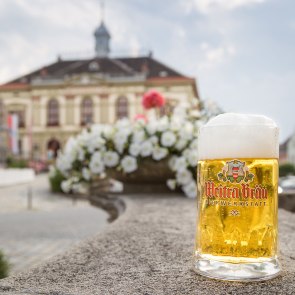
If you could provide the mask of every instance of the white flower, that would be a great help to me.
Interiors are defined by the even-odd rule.
[[[182,104],[178,104],[178,106],[174,108],[173,112],[173,116],[177,117],[184,118],[187,116],[187,110],[189,106],[183,103]]]
[[[198,160],[198,155],[196,151],[194,150],[189,150],[189,151],[186,156],[187,161],[189,162],[190,166],[194,167],[197,166]]]
[[[104,171],[104,167],[103,162],[99,162],[91,161],[89,165],[89,167],[92,173],[96,174],[100,174]]]
[[[183,190],[185,194],[188,198],[196,198],[197,194],[197,187],[195,181],[192,181],[182,187]]]
[[[87,149],[89,153],[93,153],[96,149],[98,149],[103,146],[104,146],[105,142],[105,140],[99,136],[95,135],[96,134],[91,134],[87,143]]]
[[[61,154],[60,152],[58,159],[57,157],[56,166],[62,173],[62,174],[66,175],[67,174],[66,172],[72,168],[72,164],[74,160],[74,158],[72,154],[71,153],[65,154]]]
[[[86,130],[82,130],[82,131],[77,137],[77,144],[82,147],[86,147],[87,146],[87,142],[88,140],[89,134]]]
[[[82,175],[84,179],[88,181],[89,179],[90,181],[91,175],[90,170],[88,168],[84,167],[82,170]]]
[[[153,150],[153,154],[152,155],[153,159],[158,161],[164,158],[168,155],[168,149],[159,147],[155,147]]]
[[[78,157],[77,157],[79,161],[84,161],[85,159],[85,154],[84,149],[80,147],[78,150]]]
[[[173,132],[169,131],[167,131],[163,133],[161,137],[161,142],[162,146],[169,147],[173,146],[175,144],[176,140],[176,136]]]
[[[97,174],[102,174],[100,173],[104,172],[104,165],[101,156],[102,155],[98,152],[96,152],[92,155],[91,160],[89,166],[90,169],[92,173]]]
[[[201,120],[197,120],[196,122],[195,120],[195,127],[196,129],[200,129],[205,123],[205,122]]]
[[[191,140],[193,138],[194,132],[194,127],[192,123],[187,121],[182,128],[180,133],[179,134],[182,139]]]
[[[133,156],[137,157],[139,155],[141,148],[141,146],[140,145],[136,143],[132,143],[129,147],[129,153]]]
[[[75,138],[71,137],[67,140],[64,150],[65,153],[69,153],[73,151],[72,150],[76,148],[77,144],[77,140]]]
[[[155,136],[152,136],[148,139],[151,143],[155,145],[156,143],[157,145],[159,140],[158,137],[154,135]]]
[[[113,135],[114,131],[114,128],[112,126],[106,125],[105,125],[102,132],[104,137],[108,139],[111,139]]]
[[[184,170],[185,170],[187,166],[187,162],[185,157],[181,156],[181,157],[176,158],[174,166],[175,170],[179,171]]]
[[[80,179],[76,176],[72,176],[70,179],[71,182],[74,183],[78,182],[79,180]]]
[[[145,134],[144,130],[137,130],[139,131],[135,131],[133,134],[132,141],[135,143],[142,143],[145,139]]]
[[[123,153],[125,146],[126,145],[122,144],[115,143],[115,148],[121,155]]]
[[[128,137],[129,134],[123,130],[119,130],[115,135],[114,137],[114,141],[115,145],[121,146],[126,144]]]
[[[183,170],[178,170],[176,174],[176,178],[177,182],[178,183],[182,185],[186,185],[187,184],[193,180],[192,174],[189,170],[185,169]]]
[[[118,120],[115,125],[118,129],[123,129],[123,128],[125,129],[126,127],[130,127],[130,123],[129,119],[125,118]]]
[[[187,142],[187,140],[183,139],[179,139],[176,144],[175,146],[178,151],[182,150],[185,146],[186,148]]]
[[[103,159],[104,161],[105,166],[110,167],[116,167],[114,166],[118,165],[119,161],[119,157],[118,153],[117,153],[113,151],[107,151],[104,155]]]
[[[135,158],[131,156],[126,156],[122,159],[121,164],[122,167],[124,172],[129,173],[134,172],[137,168],[137,163],[136,158]]]
[[[172,158],[171,156],[168,162],[168,164],[169,168],[173,171],[176,171],[176,167],[175,165],[177,158],[176,156],[172,156]]]
[[[178,118],[173,118],[171,121],[170,126],[170,130],[175,131],[179,131],[182,127],[182,121]]]
[[[176,186],[176,180],[174,179],[168,179],[166,183],[169,189],[174,190],[175,190]]]
[[[190,149],[186,148],[188,149],[183,150],[182,152],[182,156],[186,158],[184,159],[188,159],[188,157],[190,153]]]
[[[101,135],[103,133],[105,126],[106,125],[98,124],[95,124],[91,125],[91,133],[96,133],[94,134]]]
[[[193,149],[197,150],[198,148],[198,141],[199,140],[195,139],[190,143],[190,148]]]
[[[153,146],[151,142],[150,141],[146,141],[141,144],[141,149],[140,154],[142,157],[146,157],[151,155],[153,150]]]
[[[135,124],[141,127],[142,126],[146,125],[146,119],[144,118],[137,118]]]
[[[102,159],[101,153],[98,151],[94,153],[93,154],[91,158],[91,161],[101,161]]]
[[[72,184],[70,179],[62,181],[61,186],[62,191],[66,193],[69,193],[71,190]]]
[[[156,121],[151,121],[147,124],[146,128],[149,134],[152,135],[156,133],[157,129],[157,125]]]
[[[162,117],[159,121],[158,119],[157,126],[157,130],[161,132],[162,132],[168,129],[169,127],[169,121],[167,116]]]

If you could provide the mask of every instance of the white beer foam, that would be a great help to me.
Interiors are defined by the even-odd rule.
[[[199,160],[212,159],[237,158],[279,158],[279,131],[278,127],[274,121],[266,116],[230,113],[226,113],[217,116],[212,119],[200,129],[199,136]]]

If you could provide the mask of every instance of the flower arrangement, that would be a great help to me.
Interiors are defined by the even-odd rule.
[[[56,163],[56,167],[52,169],[51,174],[52,176],[57,169],[66,178],[61,185],[62,190],[67,193],[74,192],[86,192],[89,184],[97,179],[102,179],[108,176],[108,171],[115,170],[124,175],[129,175],[137,172],[138,168],[142,162],[148,160],[157,162],[167,160],[169,168],[176,177],[167,179],[167,185],[172,191],[177,188],[181,188],[187,197],[192,198],[196,197],[196,172],[198,157],[197,139],[199,127],[205,122],[200,117],[200,113],[192,115],[191,108],[185,107],[177,107],[171,116],[164,116],[160,118],[150,118],[148,119],[140,117],[133,121],[126,119],[119,120],[113,125],[93,125],[91,128],[83,130],[81,134],[74,138],[70,138],[65,147],[64,151],[59,154]]]

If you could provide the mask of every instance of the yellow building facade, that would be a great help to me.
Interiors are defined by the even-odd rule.
[[[109,56],[109,44],[110,36],[102,22],[95,32],[96,47],[95,56],[91,58],[82,60],[64,60],[60,58],[55,62],[0,86],[0,116],[4,127],[8,114],[17,114],[19,119],[20,148],[22,156],[47,159],[48,150],[53,142],[63,146],[69,137],[78,134],[84,126],[91,124],[111,124],[120,118],[127,117],[132,119],[138,114],[146,113],[141,104],[143,94],[149,90],[154,89],[160,92],[167,100],[166,109],[161,110],[164,112],[179,103],[188,103],[192,100],[199,97],[195,79],[185,76],[156,60],[151,56],[115,58]]]

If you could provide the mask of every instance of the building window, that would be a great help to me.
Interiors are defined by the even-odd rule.
[[[122,96],[123,97],[119,97],[116,102],[116,117],[117,119],[128,118],[129,113],[128,110],[128,100],[127,98]]]
[[[47,142],[47,158],[48,160],[52,160],[57,157],[59,151],[61,147],[60,143],[57,139],[53,138]]]
[[[55,99],[51,99],[48,104],[47,115],[47,125],[50,126],[58,126],[59,124],[59,105],[57,100]]]
[[[16,110],[18,111],[14,111],[11,113],[17,115],[18,119],[18,127],[20,128],[24,128],[25,126],[25,112],[22,110]]]
[[[84,98],[82,102],[81,109],[81,125],[85,126],[85,125],[93,123],[93,103],[91,98]]]

